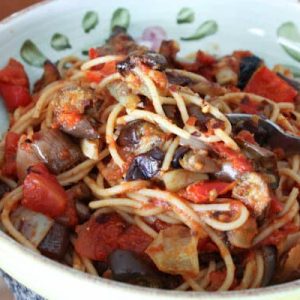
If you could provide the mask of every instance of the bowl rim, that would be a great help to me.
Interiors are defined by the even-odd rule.
[[[162,299],[170,299],[175,297],[177,299],[204,299],[208,297],[211,299],[218,299],[222,298],[227,299],[237,299],[243,296],[243,299],[261,299],[267,296],[286,297],[289,295],[294,296],[292,292],[296,289],[300,290],[300,279],[286,283],[265,287],[236,291],[213,292],[201,291],[189,291],[189,292],[174,290],[167,290],[137,286],[99,277],[94,276],[64,265],[42,255],[26,247],[19,243],[7,234],[0,230],[0,249],[4,245],[5,247],[10,248],[16,253],[20,253],[24,258],[33,260],[52,269],[56,272],[62,272],[66,276],[71,276],[76,277],[83,281],[96,284],[98,285],[99,290],[103,287],[110,287],[117,288],[120,292],[133,293],[139,294],[141,296],[158,296]],[[44,1],[31,5],[6,17],[0,21],[0,26],[2,25],[9,26],[11,22],[25,14],[26,14],[55,2],[64,2],[60,0],[44,0]],[[284,0],[293,4],[296,0]],[[272,2],[274,0],[263,0]]]

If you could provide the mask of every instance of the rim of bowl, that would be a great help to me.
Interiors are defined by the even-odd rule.
[[[288,293],[298,288],[300,293],[300,279],[286,283],[271,286],[245,290],[235,291],[213,292],[182,291],[158,289],[154,288],[148,288],[124,283],[91,275],[64,265],[35,252],[19,243],[7,234],[0,230],[0,243],[4,242],[16,251],[22,253],[26,258],[31,259],[38,260],[39,263],[49,266],[58,271],[63,272],[65,276],[73,276],[78,277],[85,281],[89,281],[98,285],[100,290],[102,286],[118,288],[120,292],[124,291],[128,292],[137,293],[141,295],[146,295],[154,297],[158,295],[165,298],[173,297],[183,299],[187,299],[191,298],[195,299],[204,296],[212,299],[216,298],[233,299],[237,299],[241,297],[241,294],[245,299],[256,298],[260,298],[268,296],[284,296]],[[44,1],[31,5],[23,9],[8,16],[0,21],[0,25],[9,25],[9,23],[23,15],[55,2],[60,2],[60,0],[44,0]],[[286,0],[286,3],[293,3],[295,0]],[[274,0],[263,0],[272,2]]]

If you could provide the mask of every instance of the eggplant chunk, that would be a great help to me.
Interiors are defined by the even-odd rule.
[[[261,284],[262,288],[264,286],[266,286],[271,282],[274,275],[275,274],[277,257],[277,251],[275,246],[265,246],[262,248],[262,252],[264,261],[264,272]]]
[[[190,149],[188,146],[181,146],[177,148],[174,154],[172,161],[172,167],[175,168],[181,168],[180,161],[183,157]]]
[[[1,199],[4,195],[6,193],[10,191],[10,187],[4,182],[0,180],[0,197]]]
[[[133,53],[123,61],[117,63],[117,68],[118,72],[124,75],[132,69],[140,64],[143,64],[149,67],[154,70],[158,70],[161,71],[165,70],[167,63],[167,62],[166,58],[162,55],[156,52],[152,52],[151,51],[141,54],[135,54]]]
[[[168,104],[164,104],[163,107],[163,109],[168,119],[169,118],[173,123],[174,121],[176,125],[181,128],[185,125],[184,124],[181,117],[178,107],[176,105]]]
[[[70,126],[65,123],[61,123],[60,125],[60,129],[64,132],[74,137],[78,138],[95,139],[100,138],[100,135],[95,128],[95,125],[93,125],[93,121],[89,120],[86,116],[82,116],[81,119],[72,126]]]
[[[185,154],[179,162],[182,167],[183,168],[192,172],[210,173],[214,173],[220,170],[220,167],[218,163],[213,159],[209,157],[208,156],[206,151],[204,150],[200,150],[198,151],[190,151]]]
[[[197,119],[196,124],[200,129],[200,130],[205,131],[207,130],[207,122],[214,118],[210,113],[203,113],[200,107],[194,104],[191,104],[187,106],[187,108],[189,115],[196,118]]]
[[[24,180],[27,174],[28,169],[32,166],[43,161],[36,153],[32,146],[31,140],[23,139],[22,136],[18,145],[17,153],[16,157],[17,171],[18,177],[21,182]]]
[[[156,175],[159,171],[161,167],[164,156],[164,152],[158,148],[157,147],[143,154],[141,154],[135,157],[130,166],[127,172],[125,179],[128,181],[141,179],[143,180],[150,179]]]
[[[224,162],[221,167],[221,169],[213,174],[213,176],[217,179],[222,181],[226,181],[230,182],[236,180],[239,175],[239,172],[234,168],[230,162]]]
[[[245,172],[237,181],[237,183],[233,189],[232,193],[233,197],[240,200],[247,206],[251,209],[256,217],[263,215],[265,209],[269,206],[271,199],[267,184],[264,180],[262,176],[254,172]]]
[[[66,227],[60,224],[55,222],[52,226],[48,233],[41,243],[40,243],[38,248],[41,252],[44,255],[50,258],[57,260],[61,260],[64,256],[66,253],[70,240],[70,236],[69,229]]]
[[[40,91],[45,87],[51,83],[56,81],[60,79],[61,77],[58,70],[56,65],[51,62],[52,61],[47,60],[44,64],[44,71],[42,76],[34,85],[34,87],[33,92],[35,93]]]
[[[62,89],[57,93],[56,100],[56,104],[54,109],[54,113],[55,121],[61,130],[75,137],[80,138],[94,139],[100,137],[95,127],[97,125],[94,119],[90,118],[84,113],[93,107],[97,103],[97,99],[91,89],[85,88],[75,85],[70,87]]]
[[[258,67],[262,64],[262,60],[256,56],[250,56],[242,58],[240,62],[239,77],[237,86],[241,89],[243,89],[247,84],[251,77]]]
[[[35,155],[45,163],[51,172],[58,174],[70,168],[74,165],[81,161],[83,157],[80,148],[70,140],[68,136],[64,135],[63,133],[58,130],[54,129],[46,129],[33,135],[33,139],[31,145],[35,153]]]
[[[113,279],[120,281],[142,286],[150,287],[154,288],[173,289],[177,287],[180,283],[180,276],[174,276],[160,272],[156,269],[148,262],[144,259],[131,251],[118,249],[111,253],[109,257],[109,265],[112,271]]]
[[[166,75],[169,83],[172,84],[182,86],[187,86],[193,83],[193,82],[190,78],[179,74],[175,72],[166,72]]]
[[[280,283],[298,279],[300,278],[300,258],[299,254],[300,250],[300,244],[296,244],[298,245],[293,246],[287,253],[280,258],[279,268],[278,269],[275,276],[274,280],[276,283]]]
[[[138,120],[130,122],[123,127],[120,132],[119,136],[117,140],[118,145],[127,149],[131,151],[135,154],[139,154],[144,153],[149,151],[153,148],[162,146],[166,139],[166,135],[162,131],[152,124],[145,121]]]
[[[227,234],[228,239],[231,244],[236,247],[242,248],[246,248],[246,249],[251,247],[253,239],[257,234],[258,233],[256,220],[252,217],[249,217],[248,219],[243,225],[236,229],[228,231]]]

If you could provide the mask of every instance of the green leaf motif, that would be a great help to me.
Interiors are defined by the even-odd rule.
[[[97,26],[99,22],[98,15],[96,12],[92,11],[88,11],[84,16],[83,20],[82,21],[82,26],[85,33],[88,33]]]
[[[64,35],[59,33],[55,33],[52,37],[51,42],[51,47],[56,50],[59,51],[64,50],[70,48],[72,48],[69,42],[69,39]]]
[[[193,22],[195,18],[195,14],[193,10],[190,8],[184,7],[178,12],[177,19],[177,23],[180,24],[187,23],[191,23]]]
[[[300,62],[300,33],[296,25],[292,22],[287,22],[285,23],[284,23],[278,28],[277,33],[278,42],[289,55],[296,60]]]
[[[30,65],[38,67],[43,67],[44,63],[47,59],[45,56],[39,49],[32,41],[28,39],[23,44],[20,50],[20,54],[24,61]]]
[[[218,29],[218,24],[213,20],[208,20],[200,25],[197,29],[194,34],[188,37],[182,37],[181,40],[189,41],[194,40],[198,40],[208,36],[212,35],[216,33]]]
[[[130,21],[130,14],[128,10],[124,8],[119,8],[115,10],[112,16],[111,23],[111,30],[112,30],[117,26],[119,26],[125,29],[126,29],[129,27]]]

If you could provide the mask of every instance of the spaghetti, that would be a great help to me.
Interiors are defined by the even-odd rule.
[[[187,64],[139,46],[122,30],[113,35],[105,46],[93,50],[93,58],[85,62],[73,56],[61,59],[57,66],[52,65],[53,75],[46,72],[35,87],[34,101],[25,106],[17,106],[11,113],[11,124],[1,143],[0,204],[2,226],[7,233],[23,245],[79,270],[94,275],[146,286],[180,290],[211,291],[256,288],[280,281],[280,277],[293,279],[284,263],[291,250],[298,245],[299,240],[290,238],[299,232],[299,209],[300,157],[298,153],[288,156],[278,143],[277,149],[268,145],[267,132],[262,132],[255,122],[257,115],[270,119],[290,134],[299,135],[300,119],[295,103],[299,100],[299,90],[289,84],[293,79],[280,77],[268,68],[248,51],[236,51],[231,56],[231,65],[226,63],[228,57],[216,59],[209,56],[209,60]],[[226,113],[242,113],[253,114],[253,124],[231,124]],[[240,81],[229,85],[217,81],[221,66],[230,69]],[[245,74],[242,65],[253,61],[249,73]],[[278,86],[274,89],[268,87],[275,75]],[[119,275],[120,269],[131,264],[127,274]],[[22,66],[16,61],[21,76],[27,77]],[[274,273],[280,263],[282,269]],[[265,82],[261,85],[261,72]],[[202,52],[201,58],[209,55]],[[276,248],[285,250],[277,253]]]

